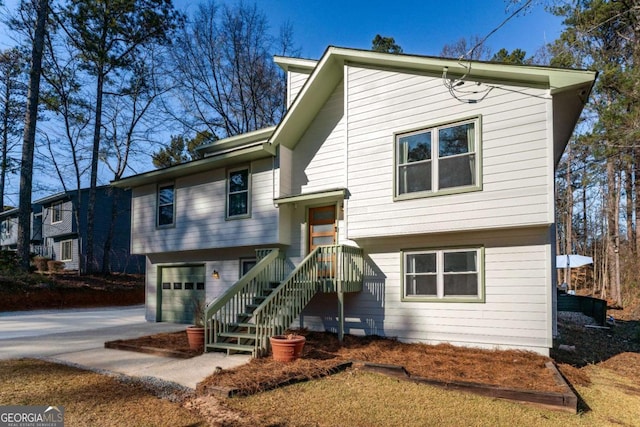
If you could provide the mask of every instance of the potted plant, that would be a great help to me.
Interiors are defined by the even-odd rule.
[[[291,333],[290,334],[280,335],[270,337],[270,342],[272,350],[273,359],[276,361],[289,362],[296,360],[301,356],[306,339],[304,336]]]
[[[187,337],[189,345],[192,350],[198,350],[202,351],[204,348],[204,326],[206,319],[206,305],[203,298],[194,298],[193,302],[194,314],[194,325],[186,327]]]

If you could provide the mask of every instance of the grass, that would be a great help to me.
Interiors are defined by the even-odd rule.
[[[588,366],[594,384],[588,387],[578,386],[578,391],[591,409],[578,415],[546,410],[525,405],[401,381],[372,373],[349,371],[320,380],[295,385],[247,397],[226,399],[226,407],[244,413],[244,425],[310,426],[405,426],[410,425],[433,426],[495,426],[516,425],[539,426],[569,426],[637,425],[640,418],[640,389],[635,381],[603,367]]]
[[[160,399],[139,385],[121,383],[114,378],[70,367],[37,360],[25,359],[4,361],[0,365],[0,405],[44,405],[63,406],[65,410],[65,426],[112,426],[119,425],[142,426],[190,426],[207,425],[201,416],[180,406],[179,404]]]
[[[27,359],[0,362],[0,405],[59,405],[65,407],[65,426],[101,426],[124,425],[147,426],[319,426],[404,426],[411,425],[432,426],[492,426],[515,425],[540,426],[570,426],[638,425],[640,411],[640,353],[625,353],[597,365],[590,365],[580,370],[591,378],[591,384],[574,386],[589,408],[577,416],[515,403],[398,380],[378,374],[355,370],[350,370],[318,380],[298,384],[246,397],[219,399],[212,396],[186,397],[182,404],[160,399],[139,385],[119,382],[114,378],[62,365]]]

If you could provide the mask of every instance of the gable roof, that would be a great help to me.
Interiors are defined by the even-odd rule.
[[[293,148],[344,76],[344,66],[350,64],[375,68],[393,69],[409,72],[416,72],[442,76],[445,70],[450,77],[460,77],[464,75],[470,80],[549,89],[551,96],[571,92],[571,99],[563,99],[562,105],[554,106],[554,139],[559,144],[554,151],[561,155],[587,99],[597,75],[595,71],[565,69],[527,65],[515,65],[477,61],[461,61],[454,59],[402,54],[393,54],[329,46],[319,61],[280,57],[274,59],[284,70],[297,69],[308,71],[314,67],[309,77],[270,139],[271,144]],[[558,118],[555,115],[555,109],[560,109]]]
[[[206,157],[172,166],[143,173],[111,182],[111,186],[126,188],[164,181],[169,181],[184,175],[203,172],[242,161],[249,161],[275,155],[275,148],[267,142],[276,127],[271,127],[215,141],[201,147],[201,151]]]

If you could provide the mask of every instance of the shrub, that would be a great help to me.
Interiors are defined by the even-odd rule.
[[[48,266],[49,258],[44,257],[40,256],[37,256],[33,258],[33,263],[35,266],[37,271],[41,272],[45,272],[48,270]]]
[[[48,260],[47,263],[48,270],[51,272],[59,272],[63,271],[65,265],[63,261]]]
[[[16,252],[7,250],[2,250],[0,253],[0,271],[5,272],[14,272],[18,270],[19,264]]]

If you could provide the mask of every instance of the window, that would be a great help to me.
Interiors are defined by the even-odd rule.
[[[61,241],[61,261],[69,261],[73,259],[73,244],[72,240],[67,240],[65,241]]]
[[[404,252],[402,257],[403,263],[403,300],[408,301],[414,300],[433,301],[447,300],[451,301],[483,301],[483,279],[481,271],[483,264],[483,251],[481,247],[471,249],[447,249]]]
[[[51,205],[52,216],[51,219],[51,223],[57,223],[62,221],[62,202],[58,202]]]
[[[478,163],[479,143],[479,118],[465,121],[397,135],[395,140],[396,172],[396,196],[421,196],[457,192],[461,189],[474,190],[479,189],[479,167]]]
[[[228,171],[227,198],[227,218],[246,217],[249,215],[249,207],[250,177],[249,168],[245,168]]]
[[[163,185],[158,188],[157,203],[158,208],[157,217],[157,223],[159,227],[173,225],[174,223],[175,210],[174,209],[175,205],[174,200],[175,192],[173,183],[168,185]]]
[[[240,261],[240,277],[241,277],[248,273],[257,263],[257,259],[255,258],[241,258]]]

